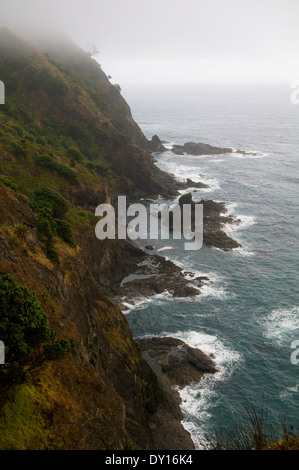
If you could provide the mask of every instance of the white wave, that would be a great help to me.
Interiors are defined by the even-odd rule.
[[[149,304],[154,302],[157,306],[165,300],[169,301],[176,300],[173,296],[169,291],[165,290],[164,292],[147,297],[143,297],[135,298],[129,302],[124,298],[121,303],[122,307],[122,313],[126,315],[134,311],[146,309]]]
[[[147,307],[150,303],[154,303],[157,306],[162,305],[165,301],[169,302],[178,301],[188,303],[195,303],[204,301],[204,300],[212,298],[220,300],[224,300],[228,298],[228,293],[225,287],[217,277],[210,273],[209,274],[197,272],[191,273],[188,271],[185,276],[185,279],[190,281],[189,285],[198,291],[198,294],[190,297],[181,297],[173,296],[167,289],[161,293],[152,295],[152,296],[141,298],[136,298],[129,302],[124,298],[122,302],[122,312],[126,315],[134,311],[142,310]],[[203,285],[199,287],[193,281],[198,277],[208,277],[208,279],[203,281]],[[233,294],[229,293],[231,297]]]
[[[249,151],[245,151],[245,153],[238,153],[238,151],[234,151],[234,152],[229,155],[231,155],[235,158],[242,159],[259,159],[267,156],[270,154],[265,153],[255,150],[247,150]]]
[[[163,145],[165,148],[165,149],[170,150],[172,149],[175,144],[175,142],[164,142]]]
[[[235,223],[231,223],[233,224],[228,223],[223,226],[224,231],[229,233],[248,228],[256,223],[256,219],[255,217],[250,215],[238,214],[236,210],[238,207],[238,203],[232,202],[234,203],[230,203],[226,204],[226,208],[227,210],[225,213],[226,216],[230,216],[234,217],[235,220],[239,222]]]
[[[205,184],[209,185],[208,186],[207,188],[200,188],[200,191],[208,192],[212,192],[218,190],[222,189],[221,188],[219,181],[215,178],[203,178],[201,181]]]
[[[230,349],[216,336],[201,332],[191,331],[180,331],[176,333],[171,333],[170,336],[180,339],[186,343],[191,347],[200,349],[202,351],[207,355],[212,357],[219,369],[219,371],[227,377],[228,372],[227,367],[231,365],[236,362],[240,361],[241,357],[239,353]],[[166,336],[164,334],[160,336]]]
[[[183,426],[189,431],[197,449],[202,449],[208,445],[206,437],[209,433],[209,419],[212,408],[217,405],[217,402],[220,398],[217,391],[216,385],[218,381],[228,380],[235,369],[236,365],[242,361],[242,356],[237,352],[226,345],[218,337],[201,332],[189,331],[169,334],[170,336],[181,339],[190,346],[201,350],[215,361],[218,371],[214,374],[206,374],[198,384],[177,389],[182,400],[181,407],[184,415]],[[166,333],[160,336],[167,336]]]
[[[235,231],[243,230],[255,224],[256,223],[256,219],[254,216],[244,215],[235,214],[234,217],[237,222],[235,223],[230,223],[224,224],[223,228],[226,233],[237,232]],[[228,214],[231,215],[233,214]]]
[[[172,263],[182,269],[182,273],[187,281],[190,281],[190,285],[195,288],[197,287],[191,283],[199,277],[204,277],[208,279],[203,281],[203,286],[199,288],[199,295],[189,298],[184,299],[190,302],[198,301],[202,301],[208,297],[219,299],[226,299],[228,295],[226,288],[224,279],[219,276],[216,272],[207,271],[207,272],[196,270],[191,266],[187,266],[188,261],[185,259],[183,261],[171,258]]]
[[[172,246],[165,246],[167,247],[163,247],[156,250],[158,252],[160,252],[168,250],[172,250],[175,248]]]
[[[221,300],[223,300],[227,299],[228,295],[228,294],[225,288],[220,286],[213,283],[205,282],[203,286],[200,289],[200,296],[199,301],[203,300],[207,298],[213,298]]]
[[[199,295],[195,297],[197,301],[201,301],[207,298],[226,299],[228,294],[224,284],[223,280],[219,278],[217,274],[213,272],[209,272],[207,273],[193,270],[183,269],[182,273],[183,272],[185,279],[190,281],[190,285],[195,286],[191,283],[199,277],[205,277],[209,279],[202,280],[203,284],[199,289]]]
[[[225,206],[227,210],[226,209],[226,214],[229,215],[230,215],[234,214],[237,207],[238,207],[238,203],[234,202],[230,202],[232,203],[226,203]]]
[[[188,188],[187,193],[191,189],[197,190],[200,189],[200,191],[211,192],[220,189],[219,181],[215,178],[213,178],[208,175],[200,173],[201,168],[198,164],[194,165],[194,159],[188,160],[188,156],[183,157],[185,158],[175,156],[170,152],[168,153],[164,153],[162,158],[159,159],[156,164],[161,169],[171,174],[179,181],[184,182],[188,179],[190,179],[196,183],[201,182],[208,185],[208,188],[191,188],[193,187]],[[187,191],[184,189],[183,193]]]
[[[146,303],[148,299],[144,298],[137,298],[133,301],[129,302],[125,300],[124,299],[121,303],[121,310],[124,315],[126,315],[130,313],[131,311],[139,309],[138,310],[144,309],[146,307]]]
[[[232,233],[234,239],[242,245],[241,247],[233,248],[232,253],[243,256],[248,257],[255,256],[254,250],[253,252],[248,245],[243,242],[242,238],[237,236],[236,233],[240,231],[241,232],[245,230],[256,223],[256,219],[255,216],[239,214],[236,212],[238,205],[237,203],[230,203],[226,205],[227,211],[225,212],[225,216],[232,216],[235,222],[223,224],[222,229],[228,236],[232,236]]]
[[[233,248],[231,253],[239,255],[246,257],[251,257],[255,256],[255,253],[245,246],[241,246],[242,247]]]
[[[290,401],[294,400],[294,394],[299,392],[299,384],[297,384],[293,387],[289,387],[284,390],[281,392],[280,392],[279,396],[282,401]]]
[[[293,334],[296,333],[299,339],[299,306],[295,306],[292,308],[281,308],[273,310],[267,317],[258,322],[263,326],[264,330],[263,334],[266,338],[274,340],[280,344],[290,341]]]

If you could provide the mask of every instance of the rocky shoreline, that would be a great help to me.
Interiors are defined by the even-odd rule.
[[[137,303],[155,295],[167,293],[173,297],[180,298],[189,298],[194,297],[200,294],[200,288],[209,280],[206,276],[197,277],[191,281],[187,279],[181,268],[164,257],[154,254],[149,254],[142,251],[139,258],[139,261],[133,274],[125,277],[119,285],[112,288],[113,299],[120,307],[125,312],[131,306]]]
[[[105,287],[107,292],[120,307],[125,312],[131,307],[157,294],[166,294],[176,298],[191,298],[200,295],[202,287],[206,284],[212,282],[205,276],[198,276],[193,278],[186,273],[177,265],[154,251],[153,247],[149,245],[142,249],[134,242],[127,240],[124,244],[123,248],[124,256],[129,256],[130,262],[120,281]],[[231,215],[226,216],[227,209],[224,202],[217,202],[210,200],[203,200],[199,203],[203,205],[203,244],[209,246],[225,251],[229,251],[241,246],[238,242],[228,236],[223,229],[224,224],[239,224],[240,220]],[[197,203],[193,202],[191,193],[187,193],[179,198],[179,205],[191,204],[191,214],[193,214],[194,208]],[[170,219],[170,228],[172,223]]]
[[[206,355],[199,349],[192,348],[181,340],[169,337],[155,337],[153,338],[145,338],[137,340],[141,348],[143,357],[152,369],[156,375],[158,385],[160,389],[161,399],[156,412],[150,422],[150,426],[153,432],[155,444],[157,448],[164,449],[189,450],[196,449],[190,435],[182,426],[183,415],[180,407],[181,399],[176,386],[183,387],[198,383],[203,376],[208,373],[212,374],[218,371],[212,358]]]
[[[182,426],[183,416],[181,408],[181,400],[177,387],[183,387],[199,382],[206,373],[215,373],[217,369],[213,359],[198,349],[192,348],[182,341],[171,337],[159,338],[155,337],[136,340],[142,350],[142,356],[156,375],[159,392],[159,401],[158,406],[149,423],[152,430],[156,448],[164,449],[195,449],[190,433]],[[136,304],[158,294],[166,294],[178,298],[191,298],[201,294],[201,288],[211,280],[204,276],[189,276],[177,265],[156,253],[153,247],[149,245],[142,249],[132,242],[128,241],[130,245],[130,261],[133,265],[129,274],[123,278],[121,282],[109,287],[109,294],[121,309],[125,313]],[[224,224],[239,224],[240,220],[231,215],[226,215],[227,210],[225,203],[202,199],[199,203],[203,205],[203,244],[227,251],[240,247],[239,243],[228,236],[223,229]],[[185,182],[179,182],[171,175],[161,173],[161,182],[168,192],[168,196],[175,197],[179,190],[187,190],[191,188],[204,188],[209,187],[201,182],[197,183],[188,178]],[[191,216],[197,203],[193,201],[191,193],[187,192],[177,199],[180,205],[191,204]],[[159,138],[153,138],[151,144],[155,151],[161,151],[165,150]]]

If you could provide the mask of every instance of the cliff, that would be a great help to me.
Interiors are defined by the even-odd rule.
[[[149,153],[151,146],[133,119],[129,108],[116,87],[111,84],[98,63],[69,40],[28,43],[5,29],[0,29],[0,79],[6,84],[6,104],[0,108],[0,334],[7,339],[5,366],[0,366],[0,449],[193,449],[191,438],[180,423],[182,418],[178,398],[171,398],[170,389],[160,386],[156,374],[143,358],[140,346],[132,337],[128,324],[120,309],[107,295],[136,265],[141,250],[127,241],[100,241],[94,236],[96,206],[120,194],[133,198],[163,194],[173,196],[176,192],[176,185],[172,178],[157,169]],[[164,440],[165,422],[171,415],[173,432]],[[18,313],[7,324],[11,306]],[[40,322],[48,326],[43,330]]]

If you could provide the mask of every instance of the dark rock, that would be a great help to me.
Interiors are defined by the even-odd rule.
[[[214,147],[208,144],[188,142],[189,143],[185,143],[182,147],[181,145],[176,145],[172,148],[172,152],[178,155],[182,155],[185,153],[196,156],[205,155],[215,155],[219,154],[232,153],[234,149],[228,148],[226,148]]]
[[[161,374],[166,375],[171,384],[183,387],[192,383],[199,382],[205,373],[215,373],[217,370],[214,361],[200,350],[189,346],[181,340],[169,337],[158,338],[147,338],[138,340],[143,352],[143,357],[158,376]]]
[[[209,186],[201,182],[195,182],[192,180],[188,178],[187,177],[186,184],[188,187],[201,188],[208,188]]]
[[[224,251],[228,251],[241,246],[238,242],[229,237],[223,230],[223,225],[228,223],[231,224],[237,224],[241,221],[231,216],[223,216],[227,210],[224,202],[217,202],[210,200],[202,200],[198,203],[203,205],[203,243],[208,246],[213,246]],[[179,203],[182,208],[184,204],[191,204],[191,227],[193,231],[195,227],[195,207],[196,203],[193,202],[191,193],[186,193],[179,198]],[[173,219],[170,216],[170,228],[172,228]],[[182,232],[183,230],[183,224],[182,226]]]
[[[171,295],[179,298],[194,297],[200,293],[200,288],[208,278],[204,277],[198,277],[191,281],[186,279],[180,267],[160,256],[147,254],[140,250],[140,252],[136,251],[136,254],[130,253],[131,258],[136,255],[135,267],[130,275],[123,279],[121,284],[107,287],[107,293],[125,310],[124,302],[134,303],[139,300],[158,294],[167,292]]]
[[[157,135],[154,135],[151,140],[148,144],[148,148],[150,152],[162,152],[166,151],[166,149],[160,139]]]
[[[190,384],[199,382],[205,373],[215,373],[217,370],[214,361],[198,349],[192,348],[181,340],[168,337],[163,338],[153,338],[139,339],[138,342],[142,351],[142,357],[148,364],[156,375],[158,384],[160,391],[160,396],[156,411],[149,423],[153,431],[154,443],[157,449],[194,449],[194,445],[189,434],[186,431],[182,433],[181,422],[184,417],[180,408],[181,400],[179,392],[173,387],[177,385],[183,387]]]
[[[188,193],[184,194],[180,197],[178,202],[181,207],[185,204],[194,204],[192,199],[192,195],[191,193]]]

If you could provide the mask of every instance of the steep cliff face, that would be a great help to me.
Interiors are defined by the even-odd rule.
[[[41,433],[35,436],[34,421],[28,416],[26,435],[18,441],[18,435],[0,441],[2,446],[28,448],[32,446],[40,448],[54,448],[123,449],[127,447],[149,448],[152,442],[151,432],[147,422],[157,405],[156,379],[150,368],[143,361],[138,347],[133,340],[127,322],[116,305],[105,296],[98,283],[89,257],[85,256],[92,233],[86,233],[76,250],[61,243],[56,244],[60,262],[56,265],[46,258],[37,238],[37,219],[27,204],[26,198],[17,194],[0,183],[0,275],[10,273],[18,283],[34,291],[59,338],[71,339],[74,343],[73,352],[56,362],[45,364],[30,374],[27,385],[18,385],[16,391],[30,386],[46,404],[41,410],[40,399],[31,403],[33,416],[43,416],[44,426]],[[15,398],[11,398],[11,406],[17,406]],[[8,419],[5,412],[1,419]],[[4,426],[0,417],[0,428]],[[8,437],[11,429],[6,429]],[[32,438],[39,444],[33,444]],[[18,412],[15,417],[18,423]]]
[[[15,143],[23,146],[33,153],[50,152],[56,159],[61,160],[68,156],[68,163],[78,172],[79,182],[82,186],[92,171],[102,174],[104,183],[111,189],[133,194],[134,190],[151,193],[165,190],[156,180],[159,173],[147,151],[151,146],[132,117],[130,109],[121,95],[120,90],[111,84],[98,63],[69,40],[64,39],[41,41],[35,47],[2,28],[0,32],[0,64],[1,80],[6,84],[6,104],[3,108],[7,121],[22,127],[23,132],[19,129],[13,133],[15,138],[22,137],[24,141]],[[73,156],[66,151],[74,147],[80,152],[81,156]]]
[[[30,372],[26,381],[19,381],[7,388],[4,375],[0,373],[0,449],[98,449],[163,448],[164,443],[153,437],[152,421],[159,429],[159,411],[167,402],[165,394],[157,384],[156,375],[143,359],[139,345],[133,340],[127,321],[117,306],[105,294],[102,287],[117,283],[131,271],[130,250],[137,250],[126,242],[100,241],[95,237],[94,230],[97,220],[94,215],[95,207],[120,193],[131,196],[173,192],[172,183],[163,172],[158,172],[146,150],[148,143],[132,117],[128,106],[96,62],[70,42],[33,46],[4,29],[0,31],[0,78],[6,84],[6,104],[0,108],[0,276],[10,274],[18,285],[28,287],[40,303],[58,339],[72,340],[73,350],[54,361],[44,362]],[[178,425],[172,440],[173,448],[190,448],[193,444],[188,434]],[[176,408],[179,423],[181,416]]]

